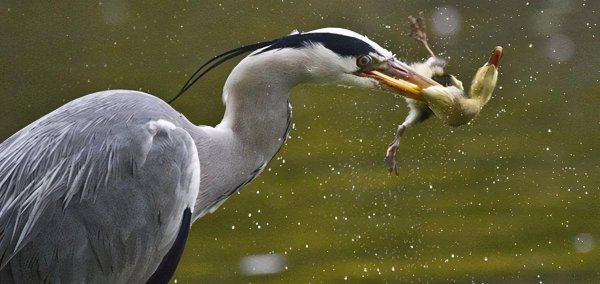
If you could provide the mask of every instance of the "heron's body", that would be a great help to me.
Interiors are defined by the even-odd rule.
[[[9,226],[15,222],[9,218],[31,218],[23,228],[16,228],[17,238],[1,238],[0,251],[18,250],[14,255],[3,258],[10,260],[0,272],[0,280],[10,279],[14,282],[42,282],[46,280],[68,282],[143,282],[155,271],[163,258],[172,246],[181,226],[184,210],[189,207],[193,212],[193,221],[207,213],[258,175],[285,141],[291,117],[287,94],[294,83],[277,84],[278,88],[272,88],[246,70],[231,73],[225,93],[228,108],[222,123],[215,127],[194,125],[165,102],[151,95],[135,91],[119,90],[99,92],[74,100],[26,127],[0,145],[0,174],[5,180],[0,196],[3,210],[0,225]],[[0,227],[0,232],[9,232],[15,229]],[[252,62],[240,68],[252,68]],[[257,96],[244,96],[244,94],[262,94]],[[12,188],[27,189],[18,192]],[[79,265],[83,269],[71,270]],[[119,269],[128,266],[136,269]]]

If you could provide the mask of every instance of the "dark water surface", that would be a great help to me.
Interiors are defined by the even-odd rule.
[[[450,59],[448,70],[467,83],[495,45],[504,46],[498,90],[479,118],[468,126],[452,129],[433,119],[408,131],[400,150],[400,177],[387,175],[383,161],[384,149],[407,112],[403,101],[388,94],[336,87],[300,86],[291,93],[295,126],[290,140],[261,176],[217,211],[194,224],[184,257],[174,279],[179,283],[235,283],[430,282],[555,283],[600,281],[600,253],[597,243],[600,236],[600,74],[599,37],[600,1],[551,1],[158,1],[90,1],[47,3],[39,1],[0,1],[0,140],[68,101],[99,90],[120,88],[142,90],[166,99],[172,97],[193,70],[212,56],[240,45],[278,37],[297,29],[304,31],[330,26],[349,28],[369,36],[408,61],[422,60],[427,53],[406,35],[406,17],[422,11],[428,19],[432,48]],[[212,72],[174,105],[194,123],[215,125],[222,115],[221,88],[234,63],[228,63]],[[257,262],[272,270],[258,276],[247,270]]]

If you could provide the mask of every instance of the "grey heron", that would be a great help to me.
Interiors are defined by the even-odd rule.
[[[288,101],[288,92],[300,83],[325,83],[386,90],[406,95],[407,82],[391,80],[383,76],[401,77],[421,86],[432,84],[431,79],[418,74],[388,51],[366,37],[345,29],[326,28],[304,33],[296,33],[274,40],[238,48],[216,57],[192,76],[181,92],[186,90],[205,73],[224,61],[247,52],[252,52],[233,69],[224,86],[222,98],[226,108],[222,121],[216,126],[197,126],[161,99],[146,93],[127,90],[108,90],[87,95],[69,102],[25,127],[0,144],[0,283],[68,282],[87,283],[166,283],[173,274],[182,252],[191,224],[200,217],[214,210],[231,195],[253,180],[276,154],[284,142],[290,129],[291,111]]]

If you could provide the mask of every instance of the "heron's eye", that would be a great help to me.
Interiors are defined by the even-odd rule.
[[[358,57],[356,62],[357,66],[363,68],[367,66],[371,65],[372,61],[373,61],[371,56],[367,55],[363,55]]]

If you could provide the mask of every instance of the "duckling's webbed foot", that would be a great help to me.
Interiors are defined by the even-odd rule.
[[[410,37],[421,43],[428,53],[430,57],[427,61],[413,65],[417,72],[424,76],[432,78],[443,86],[448,86],[451,84],[444,71],[447,64],[446,60],[436,55],[429,46],[427,39],[426,27],[422,11],[417,18],[410,15],[408,19],[410,28]]]
[[[427,39],[426,27],[424,19],[421,12],[418,17],[409,16],[410,34],[411,37],[422,44],[426,49],[431,57],[436,57],[435,53],[432,50],[429,46]]]

